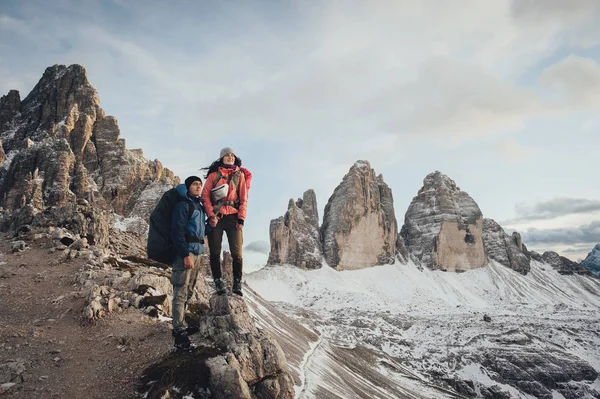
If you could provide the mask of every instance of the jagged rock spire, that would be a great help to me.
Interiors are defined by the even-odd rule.
[[[303,268],[320,268],[322,264],[322,248],[319,233],[317,202],[314,190],[310,189],[303,194],[303,198],[296,201],[290,199],[287,212],[281,217],[270,221],[270,234],[271,248],[267,264],[291,264]]]
[[[99,105],[100,99],[94,87],[89,83],[85,69],[79,65],[55,65],[46,69],[41,79],[25,99],[21,101],[19,92],[11,91],[0,99],[0,157],[0,206],[9,212],[1,221],[4,228],[26,223],[75,225],[81,235],[93,234],[98,243],[105,242],[112,219],[106,212],[112,212],[125,217],[139,217],[146,220],[151,209],[141,209],[153,206],[159,195],[178,181],[172,173],[158,162],[145,159],[141,150],[127,150],[120,133],[116,118],[106,115]],[[86,210],[86,215],[77,216],[76,204],[78,199],[85,200],[94,210]]]

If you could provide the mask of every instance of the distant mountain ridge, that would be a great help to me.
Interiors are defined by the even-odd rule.
[[[596,275],[600,276],[600,244],[597,244],[593,249],[581,263],[582,266],[591,271]]]
[[[382,175],[377,176],[368,161],[360,160],[355,163],[331,196],[326,207],[322,226],[318,227],[318,216],[316,212],[316,197],[312,188],[304,194],[311,193],[311,227],[296,217],[297,207],[307,200],[299,199],[295,204],[292,198],[285,216],[271,221],[270,232],[271,243],[268,264],[289,264],[304,268],[314,269],[326,264],[338,270],[350,270],[392,263],[396,260],[405,264],[411,259],[418,267],[427,267],[433,270],[461,272],[487,266],[493,260],[522,274],[529,273],[531,259],[549,264],[562,274],[589,274],[588,269],[553,251],[548,251],[541,255],[527,249],[518,231],[508,235],[498,223],[484,216],[477,203],[450,178],[439,171],[432,172],[424,178],[423,184],[406,211],[403,225],[399,231],[394,211],[392,189],[385,183]],[[309,254],[311,259],[308,263],[304,258]],[[296,252],[290,252],[288,248],[297,248]]]

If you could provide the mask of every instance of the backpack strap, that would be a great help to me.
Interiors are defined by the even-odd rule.
[[[190,220],[194,212],[195,208],[194,204],[192,202],[189,198],[184,198],[180,196],[179,195],[178,200],[179,202],[183,201],[187,202],[188,206],[188,216],[187,220]]]
[[[188,206],[188,219],[189,221],[192,217],[195,210],[195,207],[192,201],[188,198],[183,198],[179,197],[180,201],[184,201],[187,202]],[[200,238],[193,236],[191,236],[186,230],[185,236],[186,242],[189,243],[199,243],[203,244],[204,240]]]
[[[218,214],[222,206],[225,205],[231,206],[238,209],[239,205],[239,198],[234,201],[227,201],[222,199],[213,203],[213,210],[215,215],[219,215]],[[233,181],[234,189],[239,196],[239,191],[238,193],[239,186],[239,182],[241,170],[238,169],[237,171],[230,175],[227,179],[228,186]],[[217,175],[214,181],[215,188],[217,184],[223,177],[222,173],[218,169]]]

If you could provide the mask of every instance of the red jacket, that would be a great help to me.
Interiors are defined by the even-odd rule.
[[[241,172],[239,175],[237,190],[235,190],[233,181],[229,181],[229,191],[225,201],[235,201],[239,199],[239,209],[229,205],[224,205],[219,209],[219,214],[226,215],[238,213],[238,219],[245,220],[247,211],[248,191],[245,173]],[[216,171],[209,174],[203,188],[202,197],[206,213],[209,218],[215,214],[211,198],[211,190],[215,187],[222,184],[227,184],[228,177],[240,169],[237,165],[234,169],[219,167],[222,177],[219,181],[215,181],[217,175]]]

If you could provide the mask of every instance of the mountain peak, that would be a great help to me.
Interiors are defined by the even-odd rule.
[[[365,160],[359,160],[355,162],[351,168],[352,169],[367,169],[367,170],[371,169],[371,165],[370,165],[369,161]]]
[[[423,189],[446,189],[449,191],[455,192],[460,191],[460,187],[457,186],[454,180],[453,180],[448,176],[439,171],[434,171],[426,176],[423,181]]]

